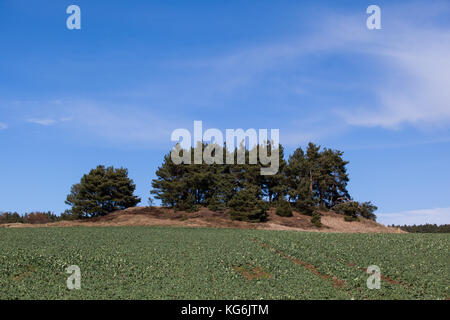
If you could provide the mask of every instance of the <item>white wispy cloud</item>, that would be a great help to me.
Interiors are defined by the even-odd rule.
[[[296,68],[313,60],[327,59],[336,54],[355,55],[366,63],[376,63],[379,68],[378,75],[380,81],[361,84],[352,91],[348,91],[350,96],[361,96],[361,86],[376,99],[354,99],[347,105],[338,99],[336,105],[330,104],[313,125],[300,127],[292,123],[298,113],[306,120],[315,114],[314,105],[321,97],[314,91],[308,106],[295,106],[295,99],[289,100],[291,110],[286,111],[279,105],[280,117],[296,112],[280,127],[284,143],[293,145],[322,136],[336,134],[336,124],[342,127],[362,126],[392,128],[398,128],[405,124],[426,128],[448,127],[450,123],[450,91],[446,88],[450,82],[450,29],[433,23],[434,19],[450,14],[450,5],[436,2],[432,4],[393,5],[382,7],[382,30],[369,31],[366,27],[364,11],[351,15],[320,10],[320,17],[311,18],[311,32],[266,43],[237,48],[219,56],[189,57],[181,61],[165,61],[170,81],[157,80],[127,93],[132,97],[141,99],[150,98],[155,108],[151,109],[142,105],[129,108],[125,106],[108,107],[97,101],[66,104],[66,100],[59,98],[46,103],[59,109],[65,106],[66,114],[74,120],[73,130],[88,131],[99,137],[146,142],[161,140],[155,136],[161,135],[165,138],[170,135],[168,128],[180,127],[173,124],[174,118],[183,123],[182,115],[173,113],[182,106],[193,112],[197,109],[207,110],[212,108],[233,109],[232,103],[247,89],[253,87],[263,97],[268,89],[282,97],[288,94],[307,95],[311,87],[318,88],[324,87],[336,89],[353,86],[344,82],[324,79],[308,69],[303,73]],[[61,122],[61,117],[30,117],[29,122],[49,126]],[[352,69],[350,73],[358,73],[358,69]],[[229,97],[234,97],[231,101],[223,102]],[[309,108],[311,113],[304,113]],[[228,122],[233,125],[231,117]]]
[[[65,113],[70,120],[65,127],[65,129],[80,134],[88,134],[92,137],[95,137],[116,145],[138,145],[144,148],[148,148],[155,144],[171,144],[170,139],[170,133],[181,125],[174,114],[167,114],[163,116],[151,108],[145,108],[141,106],[133,106],[113,105],[96,101],[64,101],[65,107]]]
[[[352,106],[347,110],[340,112],[348,124],[362,126],[379,126],[389,128],[398,128],[405,124],[421,127],[428,126],[448,126],[450,122],[450,91],[448,87],[450,79],[450,28],[446,29],[418,24],[415,19],[404,19],[400,16],[396,23],[388,30],[383,30],[383,37],[375,37],[370,41],[355,33],[349,33],[342,38],[342,42],[366,54],[380,64],[381,68],[382,79],[371,88],[377,100],[362,106]],[[431,15],[425,7],[422,14],[432,19],[437,15],[433,10]],[[441,13],[450,14],[448,8]],[[349,21],[347,28],[351,25]]]
[[[7,124],[0,122],[0,130],[4,130],[8,128]]]
[[[411,125],[420,128],[448,127],[450,123],[450,59],[450,28],[433,22],[450,14],[450,6],[444,2],[422,4],[418,3],[382,6],[383,30],[369,31],[365,25],[365,16],[360,14],[327,14],[326,11],[321,12],[321,18],[315,20],[312,32],[275,43],[270,43],[244,48],[222,56],[191,61],[188,65],[196,71],[205,70],[203,77],[211,81],[203,81],[208,90],[203,90],[212,93],[228,93],[275,78],[278,72],[288,72],[291,67],[307,64],[311,56],[329,57],[338,54],[355,55],[365,63],[379,66],[378,75],[379,81],[371,81],[364,85],[364,90],[371,93],[374,99],[344,106],[336,106],[332,111],[344,120],[347,125],[391,128],[398,128],[404,125]],[[292,82],[284,88],[284,94],[288,90],[303,94],[308,92],[307,84],[300,82]],[[339,88],[342,83],[326,84]],[[356,91],[349,95],[360,96],[361,92]],[[366,74],[367,80],[371,78],[373,74]],[[350,72],[358,72],[357,68]]]
[[[34,118],[30,118],[32,119],[27,119],[27,122],[35,124],[43,125],[44,126],[49,126],[54,124],[58,121],[54,119],[50,119],[40,118],[42,119]]]
[[[61,117],[59,118],[31,118],[27,119],[27,122],[41,125],[45,126],[49,126],[64,122],[72,120],[72,118],[70,117]]]
[[[351,105],[336,112],[343,117],[349,125],[364,126],[378,126],[388,128],[399,128],[403,125],[412,125],[420,128],[437,126],[446,127],[450,124],[450,91],[448,87],[450,79],[450,28],[432,22],[450,15],[450,5],[440,2],[425,5],[416,3],[394,6],[387,6],[381,11],[388,13],[385,17],[386,25],[383,30],[375,31],[364,30],[358,17],[350,16],[334,17],[330,20],[332,25],[328,31],[330,36],[337,44],[333,51],[361,54],[368,63],[372,62],[379,67],[379,81],[371,82],[370,90],[375,98],[360,105]],[[367,80],[373,75],[367,74]]]
[[[14,102],[15,109],[25,110],[31,116],[27,117],[22,121],[46,127],[55,126],[69,136],[76,135],[87,135],[91,138],[87,141],[97,142],[101,141],[120,146],[137,145],[148,148],[155,144],[171,144],[170,135],[174,129],[192,124],[179,119],[174,112],[162,112],[142,104],[128,105],[120,103],[113,103],[109,100],[99,100],[89,99],[81,100],[70,98],[58,98],[58,100],[47,101],[49,100],[18,101]]]
[[[434,208],[428,209],[412,210],[399,212],[385,213],[381,213],[377,214],[378,220],[383,223],[387,225],[395,224],[396,225],[403,225],[424,224],[428,223],[433,224],[450,224],[450,206],[445,208]]]

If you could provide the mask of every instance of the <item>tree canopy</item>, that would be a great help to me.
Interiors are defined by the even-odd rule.
[[[305,151],[301,148],[296,149],[286,162],[282,145],[270,152],[279,152],[279,171],[273,175],[260,175],[260,169],[266,166],[259,159],[256,164],[249,164],[249,155],[262,146],[255,146],[256,150],[244,148],[245,163],[226,163],[227,156],[237,160],[237,148],[232,154],[224,145],[222,148],[223,164],[207,164],[203,161],[199,164],[194,164],[193,157],[190,164],[175,164],[172,160],[170,154],[165,155],[163,162],[156,172],[156,178],[152,182],[151,194],[161,201],[162,205],[172,207],[179,210],[196,210],[200,206],[206,206],[214,210],[230,208],[231,217],[242,220],[255,220],[254,214],[261,211],[260,209],[272,204],[284,207],[278,212],[289,212],[285,208],[292,206],[301,212],[312,216],[317,207],[332,209],[343,203],[353,202],[347,189],[349,178],[346,167],[348,162],[343,159],[343,152],[321,147],[310,142]],[[372,212],[377,208],[366,202],[357,213],[371,219],[376,219]],[[192,147],[189,151],[180,150],[181,154],[186,151],[192,158],[195,153]],[[263,220],[265,216],[262,212],[256,220]],[[203,143],[200,147],[204,150],[209,146]],[[246,209],[238,212],[239,206]]]
[[[132,179],[128,178],[128,170],[124,168],[107,167],[99,165],[81,178],[80,183],[72,185],[71,192],[67,197],[65,203],[73,207],[71,209],[73,215],[79,218],[102,216],[117,210],[122,210],[126,208],[135,206],[140,202],[140,198],[133,194],[136,187]]]

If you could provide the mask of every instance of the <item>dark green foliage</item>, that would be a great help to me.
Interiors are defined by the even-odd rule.
[[[279,152],[279,168],[277,173],[273,175],[269,175],[261,176],[259,180],[261,189],[263,194],[267,199],[269,203],[275,202],[282,199],[287,195],[288,191],[286,172],[287,163],[284,157],[284,149],[282,145],[280,145],[278,150],[269,151],[268,153],[271,154],[271,152]],[[269,143],[268,149],[271,150]]]
[[[151,182],[154,189],[150,193],[155,194],[155,198],[161,200],[163,206],[175,207],[175,205],[182,205],[187,200],[182,197],[187,198],[185,189],[183,185],[183,180],[186,169],[185,165],[175,165],[171,160],[169,155],[164,156],[164,161],[162,165],[156,172],[158,179],[155,179]]]
[[[376,216],[373,212],[377,210],[377,207],[369,202],[365,202],[361,204],[360,203],[359,211],[360,215],[365,218],[376,221]]]
[[[279,200],[277,204],[276,213],[277,215],[285,217],[289,217],[293,215],[292,212],[292,208],[289,202],[285,200]]]
[[[345,221],[354,221],[358,220],[358,213],[359,203],[354,201],[350,201],[348,202],[340,203],[334,207],[335,212],[345,215],[344,216]]]
[[[369,219],[374,220],[377,218],[373,212],[378,208],[369,202],[360,203],[356,201],[349,201],[347,202],[343,202],[337,205],[333,208],[335,212],[339,213],[344,215],[345,221],[357,221],[359,216]]]
[[[321,216],[319,212],[315,211],[314,211],[312,215],[311,222],[311,223],[317,227],[322,227],[321,218]]]
[[[73,185],[71,189],[71,193],[67,196],[66,204],[72,206],[71,212],[78,218],[103,216],[114,211],[136,206],[140,202],[140,198],[133,195],[135,189],[135,185],[132,180],[128,177],[128,173],[127,169],[121,168],[116,169],[112,167],[105,167],[100,165],[82,177],[80,183]]]
[[[406,225],[400,226],[392,225],[392,227],[399,228],[407,232],[412,233],[450,233],[450,224],[437,225],[435,224],[426,224],[422,225]]]
[[[270,143],[249,150],[242,145],[234,150],[234,164],[227,164],[226,158],[232,157],[226,146],[214,148],[214,155],[217,150],[222,150],[223,158],[223,164],[208,164],[204,161],[198,164],[193,163],[196,149],[201,153],[212,146],[218,145],[199,144],[189,150],[182,150],[177,144],[176,151],[181,156],[191,153],[191,164],[173,164],[170,153],[166,155],[162,164],[158,169],[156,173],[157,178],[153,180],[151,194],[161,201],[162,205],[171,207],[177,210],[195,211],[202,205],[215,211],[231,208],[230,202],[244,189],[249,190],[250,185],[254,199],[270,204],[288,199],[288,203],[302,214],[312,216],[316,209],[328,210],[351,199],[346,187],[349,180],[346,170],[347,161],[343,160],[341,151],[326,149],[309,142],[305,152],[300,148],[294,151],[287,162],[284,159],[284,148],[280,145],[278,149],[272,150]],[[249,164],[249,157],[252,152],[259,152],[261,148],[268,150],[268,155],[272,152],[279,152],[279,171],[273,175],[261,175],[261,168],[268,167],[259,161],[255,164]],[[371,219],[375,219],[373,212],[377,208],[369,202],[362,204],[357,214]],[[243,151],[242,162],[238,162],[237,151]],[[242,212],[231,210],[235,217],[241,218]],[[282,214],[283,207],[276,210]]]
[[[207,204],[208,209],[209,209],[213,211],[222,211],[226,209],[226,207],[224,203],[222,202],[218,196],[215,195],[208,200],[208,206]]]
[[[316,210],[317,205],[317,201],[313,198],[313,194],[310,191],[309,186],[306,179],[302,179],[295,187],[296,188],[291,190],[290,194],[295,196],[291,197],[295,200],[294,205],[298,212],[305,215],[312,216],[314,211]]]
[[[266,220],[267,216],[266,209],[267,211],[267,206],[259,199],[258,194],[258,190],[253,186],[249,185],[238,191],[234,197],[230,200],[228,204],[230,208],[230,215],[232,219],[236,220],[252,222],[262,222]]]
[[[339,202],[350,197],[346,187],[349,180],[346,171],[346,166],[348,162],[342,159],[343,152],[325,148],[322,152],[320,147],[312,143],[309,143],[305,153],[301,148],[297,148],[289,159],[286,171],[289,198],[302,207],[316,205],[320,205],[329,209]]]
[[[157,178],[152,181],[153,190],[150,192],[155,195],[155,198],[161,200],[162,204],[180,210],[196,209],[201,206],[206,206],[213,210],[223,210],[230,207],[229,203],[231,200],[244,185],[250,185],[254,187],[259,199],[263,198],[263,192],[262,188],[263,184],[267,182],[260,173],[261,164],[249,164],[249,150],[244,150],[245,160],[245,164],[237,164],[235,153],[235,164],[226,164],[226,159],[229,154],[228,150],[223,146],[223,164],[206,164],[204,161],[200,164],[195,164],[194,159],[195,149],[191,147],[191,164],[174,164],[169,153],[164,158],[164,162],[158,169],[156,173]],[[276,187],[271,185],[270,190],[272,196],[278,197],[280,192]],[[208,145],[204,144],[195,147],[204,151]],[[180,151],[180,155],[189,151]]]
[[[155,198],[161,200],[163,206],[168,206],[180,210],[192,211],[197,209],[201,206],[210,206],[216,208],[224,208],[226,203],[233,196],[236,185],[234,177],[230,176],[231,172],[230,166],[213,164],[209,165],[205,163],[195,164],[194,159],[195,149],[191,147],[191,164],[177,164],[173,163],[170,154],[165,155],[163,163],[156,172],[157,179],[152,180],[152,184],[153,190],[150,192],[155,195]],[[196,146],[203,152],[206,146],[206,144]],[[188,151],[181,150],[180,155]]]
[[[359,221],[359,218],[356,216],[345,215],[344,218],[344,220],[348,222]]]
[[[312,216],[314,212],[316,209],[316,205],[314,201],[311,197],[306,194],[304,198],[297,199],[296,203],[295,201],[295,206],[299,213],[310,216]]]
[[[74,214],[73,213],[71,210],[65,210],[58,218],[58,220],[67,220],[69,221],[78,219],[78,216]]]

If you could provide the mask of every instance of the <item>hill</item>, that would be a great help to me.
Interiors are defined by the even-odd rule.
[[[4,224],[5,227],[54,227],[91,226],[169,226],[192,227],[226,228],[281,230],[348,233],[395,233],[399,232],[397,228],[388,227],[374,221],[359,216],[359,221],[348,222],[344,221],[344,216],[335,213],[331,211],[321,212],[323,227],[319,228],[315,227],[311,222],[311,217],[299,213],[294,211],[292,217],[282,217],[275,214],[275,209],[273,208],[268,211],[268,218],[266,222],[260,223],[253,223],[231,220],[227,211],[219,212],[212,211],[206,208],[202,208],[195,212],[175,211],[171,209],[159,207],[135,207],[114,212],[108,215],[96,218],[40,224],[22,224],[18,223]]]

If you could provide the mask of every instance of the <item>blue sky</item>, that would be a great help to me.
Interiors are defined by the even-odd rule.
[[[170,134],[176,128],[193,129],[193,120],[202,120],[204,128],[280,128],[280,140],[288,154],[309,141],[344,151],[351,180],[348,188],[355,200],[370,200],[378,206],[379,221],[386,223],[450,223],[450,89],[450,4],[445,1],[338,1],[190,1],[42,1],[0,0],[0,211],[50,210],[59,213],[66,209],[64,202],[72,184],[77,183],[82,175],[99,164],[127,167],[137,186],[137,193],[146,204],[155,170],[171,147]],[[66,9],[71,3],[81,7],[81,30],[68,30]],[[366,9],[372,3],[381,7],[381,30],[368,30]]]

